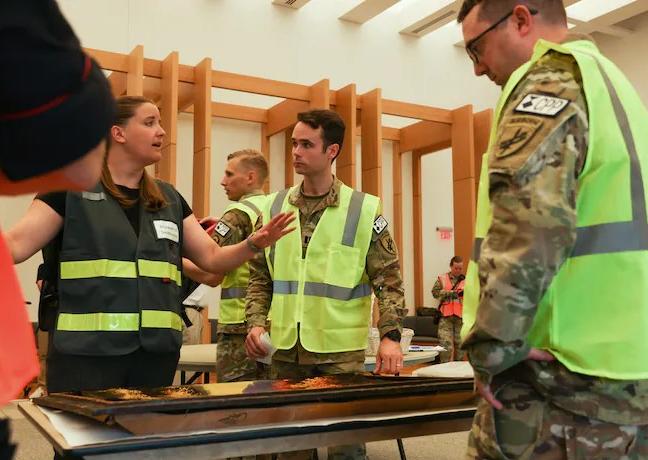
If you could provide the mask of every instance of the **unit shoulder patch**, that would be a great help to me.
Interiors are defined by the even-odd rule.
[[[387,220],[381,215],[379,215],[375,220],[373,224],[373,231],[378,235],[379,235],[387,228],[388,224]]]
[[[215,229],[216,233],[222,237],[226,237],[231,230],[231,229],[227,224],[221,221],[219,221]]]
[[[515,154],[528,144],[542,127],[544,123],[542,120],[532,117],[512,117],[502,128],[495,149],[495,158],[503,158]]]
[[[515,108],[515,112],[522,113],[527,113],[550,117],[555,117],[570,104],[570,100],[552,96],[540,94],[528,94],[523,99]]]

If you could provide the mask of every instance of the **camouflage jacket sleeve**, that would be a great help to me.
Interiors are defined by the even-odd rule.
[[[514,91],[502,113],[495,143],[489,154],[489,194],[493,209],[493,221],[483,242],[478,264],[481,294],[475,322],[464,343],[478,379],[488,384],[493,376],[526,359],[530,348],[526,338],[534,319],[538,304],[559,268],[568,256],[575,241],[577,177],[582,168],[587,149],[588,118],[579,69],[571,56],[550,53],[535,65]],[[564,100],[565,107],[552,117],[524,112],[528,95],[551,96]]]
[[[249,329],[256,326],[267,327],[266,321],[272,300],[273,288],[272,280],[265,256],[265,252],[260,252],[249,261],[250,272],[250,276],[247,289],[246,302],[246,319]],[[261,218],[256,222],[255,231],[262,227],[262,223]]]
[[[214,232],[213,238],[220,247],[237,244],[245,240],[252,232],[252,224],[248,215],[244,212],[237,209],[233,209],[224,213],[219,222],[221,223]]]
[[[432,292],[433,297],[443,303],[450,299],[454,298],[458,298],[458,294],[453,291],[448,291],[441,288],[443,287],[439,277],[437,277],[436,281],[433,287]]]
[[[374,230],[366,259],[366,271],[371,283],[374,292],[378,300],[379,316],[378,327],[381,337],[392,330],[402,330],[401,320],[407,313],[404,300],[404,291],[398,255],[396,245],[386,227],[378,235]]]

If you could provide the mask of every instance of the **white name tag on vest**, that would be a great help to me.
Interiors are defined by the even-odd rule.
[[[515,109],[516,112],[530,113],[545,116],[554,117],[562,111],[565,107],[569,105],[570,101],[566,99],[538,94],[528,94]]]
[[[167,239],[177,243],[179,243],[179,231],[178,227],[176,223],[170,221],[160,220],[154,220],[153,222],[156,232],[158,239]]]

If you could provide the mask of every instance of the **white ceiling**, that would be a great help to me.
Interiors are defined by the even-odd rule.
[[[415,37],[423,37],[442,29],[450,29],[455,38],[455,44],[461,45],[462,41],[460,28],[456,23],[456,16],[463,0],[346,0],[336,19],[362,25],[379,16],[389,15],[398,33]],[[648,0],[564,0],[568,14],[570,27],[574,32],[587,33],[600,33],[620,37],[624,37],[632,34],[632,30],[617,24],[648,11]],[[326,2],[331,0],[271,0],[275,5],[292,8],[297,13],[302,8],[309,8],[320,2]]]

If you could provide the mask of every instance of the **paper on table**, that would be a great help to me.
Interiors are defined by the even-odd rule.
[[[78,415],[56,410],[49,409],[39,406],[38,408],[47,416],[54,427],[65,439],[71,447],[76,447],[89,444],[104,443],[120,440],[133,437],[133,435],[125,430],[115,427],[110,427],[102,423],[92,419]]]
[[[435,351],[439,352],[446,351],[445,347],[439,346],[430,346],[414,345],[410,345],[409,347],[409,351],[412,352],[422,352]]]
[[[258,361],[265,364],[270,365],[272,360],[273,355],[277,349],[273,345],[271,341],[270,336],[268,332],[264,332],[260,337],[262,343],[268,351],[268,354],[264,357],[255,359]]]

